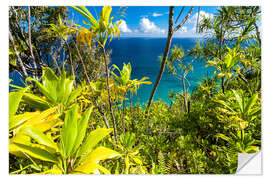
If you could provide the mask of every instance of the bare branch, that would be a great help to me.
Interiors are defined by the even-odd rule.
[[[183,19],[181,23],[174,28],[173,32],[174,34],[177,30],[178,32],[178,30],[187,20],[190,16],[194,8],[194,7],[193,5],[184,19]]]
[[[15,44],[14,40],[10,31],[9,32],[9,38],[13,46],[13,48],[14,50],[20,65],[22,70],[23,70],[24,76],[27,77],[28,77],[28,75],[23,63],[20,57]]]
[[[186,6],[183,6],[175,22],[175,24],[176,24],[182,13],[185,7]]]
[[[34,78],[37,79],[37,67],[35,59],[33,52],[31,40],[31,13],[30,6],[28,6],[28,24],[29,40],[29,45],[31,56],[32,59],[35,72],[34,74]]]

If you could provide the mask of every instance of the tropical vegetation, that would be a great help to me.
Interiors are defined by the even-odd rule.
[[[260,18],[260,7],[220,7],[213,18],[203,17],[197,24],[198,33],[208,34],[205,40],[198,43],[193,49],[185,50],[177,45],[170,48],[173,35],[188,19],[196,7],[191,7],[185,17],[182,9],[173,25],[174,6],[169,8],[168,36],[163,56],[160,57],[161,67],[148,103],[134,105],[132,98],[142,86],[147,86],[155,81],[146,77],[134,80],[131,75],[132,67],[129,62],[121,67],[110,63],[110,51],[108,45],[112,39],[121,36],[119,25],[126,9],[121,7],[114,15],[110,6],[103,7],[98,17],[94,17],[86,7],[73,7],[84,19],[84,25],[79,25],[67,19],[67,7],[33,7],[9,7],[9,73],[18,72],[24,84],[19,85],[10,80],[9,105],[9,174],[233,174],[237,168],[237,153],[257,153],[261,148],[261,40],[258,25]],[[179,81],[182,91],[168,94],[172,103],[168,104],[161,100],[152,101],[165,68]],[[203,61],[214,70],[200,81],[199,85],[191,91],[188,73],[194,73],[193,66],[194,61]],[[192,57],[192,62],[185,62],[186,55]],[[181,23],[176,22],[183,16]]]

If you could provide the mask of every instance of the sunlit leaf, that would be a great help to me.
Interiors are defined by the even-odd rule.
[[[105,137],[112,132],[112,129],[100,128],[97,129],[92,131],[91,131],[86,139],[82,145],[79,151],[78,155],[82,155],[87,153],[91,151],[94,147],[95,146]]]

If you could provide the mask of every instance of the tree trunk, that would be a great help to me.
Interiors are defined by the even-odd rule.
[[[107,79],[106,77],[107,86],[108,98],[110,111],[113,124],[114,131],[114,135],[116,143],[117,144],[118,144],[117,135],[116,123],[113,109],[111,99],[110,89],[109,76],[108,61],[107,63],[106,53],[104,47],[102,47],[103,51],[103,55],[105,64],[106,73]]]
[[[37,69],[37,67],[35,59],[33,52],[31,40],[31,13],[30,6],[28,6],[28,25],[29,41],[29,45],[31,56],[33,62],[34,70],[33,76],[36,80],[38,78]]]
[[[170,48],[173,34],[173,22],[174,8],[175,7],[171,6],[169,12],[169,22],[168,29],[167,40],[165,50],[164,52],[162,61],[159,73],[154,86],[149,99],[148,104],[146,111],[146,117],[148,113],[148,111],[152,103],[153,99],[154,96],[160,81],[165,68],[166,63]]]
[[[147,117],[148,112],[153,100],[154,95],[157,89],[157,87],[160,81],[166,65],[166,63],[168,56],[171,44],[173,34],[181,28],[182,26],[187,20],[190,16],[194,8],[194,6],[192,7],[191,8],[186,16],[182,21],[180,24],[178,24],[173,30],[173,23],[174,7],[172,6],[170,6],[169,13],[169,19],[168,32],[166,45],[160,69],[158,76],[152,91],[148,103],[148,107],[147,105],[145,116]],[[180,12],[180,16],[181,14],[183,12]]]

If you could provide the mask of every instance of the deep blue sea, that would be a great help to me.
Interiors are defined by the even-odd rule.
[[[143,103],[147,103],[158,74],[160,66],[160,63],[158,57],[162,55],[166,44],[166,38],[147,38],[140,37],[136,38],[127,38],[113,39],[109,46],[112,51],[111,58],[111,64],[109,65],[116,64],[121,70],[124,63],[130,62],[132,66],[132,70],[131,79],[140,79],[144,77],[149,77],[148,81],[152,81],[152,85],[141,85],[136,96],[135,94],[132,100],[134,104],[138,102]],[[168,103],[170,102],[168,97],[169,91],[175,91],[182,92],[182,83],[172,75],[168,73],[166,68],[161,80],[153,100],[161,99]],[[188,78],[191,84],[190,91],[191,92],[193,88],[197,86],[200,81],[200,79],[206,77],[207,71],[213,71],[209,68],[206,68],[204,62],[195,61],[193,64],[193,72],[189,72]],[[186,52],[194,47],[198,41],[200,41],[203,39],[193,38],[173,38],[171,48],[175,45],[182,47]],[[19,77],[21,77],[16,73],[9,73],[10,78],[14,80],[14,84],[21,86],[23,86],[23,84]],[[186,57],[184,61],[188,62],[191,60],[191,57]]]
[[[151,85],[142,85],[139,90],[137,96],[133,97],[133,102],[137,102],[144,103],[148,102],[150,95],[158,74],[160,66],[160,63],[158,57],[162,55],[166,44],[166,38],[143,38],[141,37],[137,38],[125,38],[115,39],[111,42],[110,47],[112,49],[111,60],[111,64],[116,64],[121,70],[124,63],[130,62],[132,66],[132,70],[131,79],[140,79],[147,76],[152,83]],[[168,73],[166,69],[163,75],[153,100],[161,99],[168,103],[169,103],[168,95],[170,91],[175,91],[182,92],[182,83],[172,75]],[[205,67],[205,62],[194,61],[193,64],[193,72],[189,72],[188,78],[191,84],[190,91],[197,86],[201,78],[207,77],[207,71],[211,71],[211,69]],[[173,38],[171,47],[177,45],[183,48],[186,52],[194,47],[198,41],[200,41],[203,39],[193,38]],[[191,59],[191,57],[186,57],[185,61],[189,62]]]

